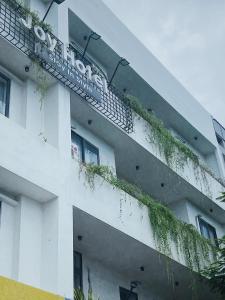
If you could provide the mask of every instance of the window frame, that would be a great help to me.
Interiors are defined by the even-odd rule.
[[[216,228],[209,223],[203,218],[200,216],[197,217],[199,230],[201,235],[205,238],[209,240],[210,240],[209,238],[205,237],[203,233],[202,226],[204,226],[207,230],[208,234],[210,230],[211,233],[213,233],[215,244],[218,248],[218,239],[217,235]]]
[[[5,82],[6,80],[6,100],[5,98],[6,103],[5,112],[1,115],[7,116],[5,117],[9,117],[9,112],[10,96],[10,92],[11,82],[10,78],[5,75],[1,72],[0,73],[0,78],[2,78]]]
[[[73,252],[73,283],[74,289],[78,287],[75,287],[75,274],[79,274],[80,280],[80,289],[83,290],[83,260],[82,253],[79,252],[75,250]],[[80,258],[80,268],[76,268],[75,265],[75,255],[78,255]]]
[[[81,136],[72,129],[71,130],[71,141],[73,145],[72,136],[72,134],[76,135],[81,141],[82,148],[81,150],[81,154],[82,162],[85,163],[86,163],[85,158],[85,153],[86,145],[90,145],[88,146],[92,147],[96,150],[97,158],[97,165],[100,165],[99,148],[98,148],[94,145]]]
[[[138,294],[125,288],[121,287],[119,287],[120,299],[121,300],[121,292],[126,292],[128,297],[128,295],[133,295],[135,298],[135,300],[138,300]]]

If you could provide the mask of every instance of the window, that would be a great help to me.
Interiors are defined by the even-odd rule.
[[[138,300],[138,295],[136,293],[132,292],[131,291],[124,288],[120,287],[120,300]]]
[[[2,74],[0,72],[0,113],[8,117],[9,111],[9,102],[10,84],[10,80]]]
[[[216,135],[217,141],[219,145],[223,146],[223,140],[217,133]]]
[[[222,146],[225,147],[225,129],[217,120],[213,119],[214,128],[215,130],[218,143]]]
[[[200,217],[198,217],[198,221],[201,234],[203,236],[207,239],[208,239],[216,246],[218,246],[218,244],[216,230],[213,226],[208,223]]]
[[[99,152],[98,148],[97,148],[91,144],[83,138],[74,132],[72,131],[71,135],[73,147],[73,154],[80,160],[84,162],[90,164],[88,163],[99,165]]]
[[[81,289],[81,291],[83,287],[82,272],[82,257],[81,253],[74,251],[74,288],[77,289]]]

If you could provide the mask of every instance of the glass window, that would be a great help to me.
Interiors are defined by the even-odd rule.
[[[4,115],[8,116],[9,102],[10,83],[9,79],[4,76],[5,75],[0,74],[0,113]]]
[[[94,164],[98,165],[99,163],[99,152],[98,148],[97,148],[91,144],[83,138],[74,132],[72,131],[71,135],[72,141],[72,147],[73,155],[79,159],[79,160],[89,164]]]
[[[223,140],[217,133],[216,135],[217,141],[219,145],[223,146]]]
[[[205,238],[210,240],[215,246],[218,246],[218,244],[216,230],[213,226],[208,223],[200,217],[198,217],[198,219],[201,235],[205,237]]]
[[[89,143],[85,141],[84,146],[84,152],[85,162],[88,163],[97,165],[99,164],[98,159],[98,149]]]
[[[220,145],[224,146],[225,138],[225,129],[217,120],[213,119],[214,128],[216,133],[217,140]]]
[[[82,272],[82,254],[78,252],[74,251],[74,288],[77,289],[81,289],[81,291],[83,287]]]
[[[83,161],[83,141],[81,137],[72,131],[71,135],[73,148],[73,155],[79,159],[81,161]]]
[[[120,287],[120,300],[138,300],[138,295],[135,293],[131,291],[124,288]]]

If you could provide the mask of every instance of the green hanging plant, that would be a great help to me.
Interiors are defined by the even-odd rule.
[[[30,8],[28,6],[24,5],[24,2],[20,0],[15,0],[15,4],[17,4],[21,9],[22,7],[23,13],[27,16],[31,16],[32,18],[32,24],[33,26],[38,25],[42,27],[46,32],[52,32],[52,28],[50,24],[47,23],[42,21],[39,16],[38,13],[38,12],[30,10]]]
[[[85,297],[83,291],[80,289],[74,289],[74,300],[85,300]]]
[[[144,108],[140,102],[134,97],[130,95],[126,95],[125,100],[124,100],[133,110],[137,115],[141,117],[146,121],[149,126],[148,131],[148,138],[149,142],[157,146],[161,155],[163,155],[168,166],[172,168],[179,168],[183,170],[185,165],[188,163],[192,163],[195,173],[195,177],[198,182],[200,178],[207,189],[207,194],[211,194],[209,184],[206,175],[208,173],[221,184],[225,186],[223,179],[219,178],[210,170],[205,166],[201,162],[196,154],[187,146],[175,138],[165,126],[162,121],[158,119],[155,115]]]
[[[39,59],[32,59],[32,64],[34,68],[35,73],[35,77],[37,85],[36,88],[35,92],[40,96],[39,98],[40,106],[40,110],[42,110],[44,101],[46,99],[49,86],[48,81],[47,75],[46,73],[40,64],[41,63],[37,60]]]
[[[210,242],[200,235],[193,225],[181,221],[176,218],[170,209],[143,192],[140,188],[124,180],[122,180],[116,177],[108,166],[102,166],[90,164],[84,164],[81,170],[85,172],[85,176],[86,180],[92,189],[94,188],[96,175],[100,176],[115,188],[121,190],[135,198],[143,205],[147,206],[149,213],[149,218],[153,233],[156,245],[159,251],[172,258],[172,245],[174,244],[176,248],[178,256],[183,257],[187,266],[192,270],[200,271],[202,267],[210,262],[215,252],[215,248]]]
[[[221,196],[220,196],[216,199],[222,201],[220,202],[225,202],[225,192],[223,192],[222,191]]]

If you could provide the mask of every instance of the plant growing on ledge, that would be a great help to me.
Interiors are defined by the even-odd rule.
[[[225,186],[225,184],[223,180],[214,175],[212,171],[207,169],[201,162],[196,154],[194,154],[192,150],[184,144],[172,136],[170,132],[165,126],[162,121],[158,119],[155,115],[144,108],[140,102],[136,97],[127,94],[124,101],[132,108],[135,113],[141,117],[147,122],[150,127],[148,136],[149,142],[157,146],[161,155],[163,155],[168,166],[172,168],[177,167],[183,169],[185,164],[192,161],[194,169],[196,180],[197,180],[201,177],[202,180],[207,188],[208,193],[210,194],[210,190],[208,182],[206,177],[205,172],[208,173],[223,185]]]
[[[23,12],[26,16],[31,16],[32,18],[32,24],[33,26],[37,25],[41,26],[44,30],[48,32],[52,32],[52,28],[50,24],[46,24],[48,23],[42,21],[39,17],[38,12],[33,11],[32,12],[28,6],[24,5],[24,2],[20,0],[15,0],[15,4],[16,4],[22,8]]]
[[[42,67],[38,59],[34,59],[33,57],[32,62],[32,64],[34,68],[37,86],[35,91],[38,95],[39,93],[40,110],[42,110],[44,101],[46,98],[49,85],[46,73]]]
[[[222,192],[220,197],[216,198],[222,202],[225,202],[225,192]]]
[[[212,256],[215,252],[214,246],[210,242],[200,235],[193,225],[182,222],[175,217],[171,210],[143,192],[140,188],[124,180],[117,178],[109,167],[90,164],[81,164],[81,171],[85,171],[85,177],[92,190],[95,185],[95,179],[96,175],[100,176],[115,188],[123,191],[135,198],[142,204],[148,208],[150,222],[153,232],[156,245],[159,251],[172,258],[172,249],[174,243],[178,255],[184,258],[186,265],[192,270],[200,271],[203,266],[210,263]]]
[[[225,296],[225,237],[222,237],[224,238],[218,240],[219,246],[216,250],[218,258],[217,260],[208,267],[201,272],[203,276],[204,276],[209,279],[209,283],[212,288],[212,290],[219,292],[221,295]]]

